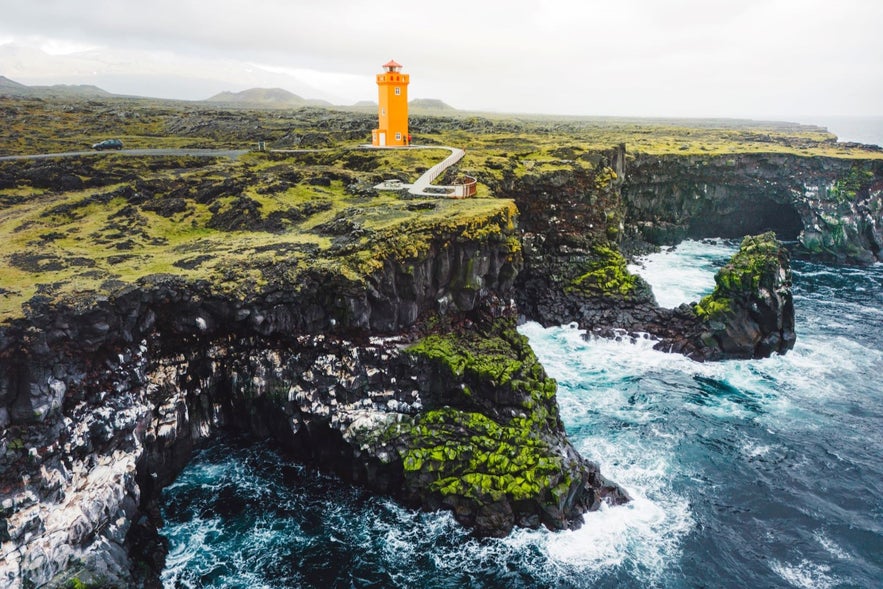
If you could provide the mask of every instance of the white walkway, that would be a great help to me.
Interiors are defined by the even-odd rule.
[[[415,145],[404,147],[378,147],[364,144],[363,149],[443,149],[448,150],[452,153],[442,161],[428,169],[412,184],[383,182],[374,187],[379,190],[400,190],[407,189],[410,194],[420,196],[448,196],[455,195],[462,189],[464,185],[432,185],[431,183],[449,168],[461,160],[465,155],[465,150],[448,146],[422,145]]]

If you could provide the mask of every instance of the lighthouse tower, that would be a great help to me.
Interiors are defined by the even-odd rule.
[[[407,92],[409,81],[409,75],[401,73],[402,65],[392,60],[382,66],[385,72],[376,75],[376,80],[378,87],[378,128],[372,131],[372,146],[403,146],[408,144],[408,105]]]

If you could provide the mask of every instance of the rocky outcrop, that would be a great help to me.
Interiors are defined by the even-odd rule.
[[[776,238],[773,232],[761,235],[744,237],[738,251],[727,265],[716,273],[714,291],[691,308],[702,321],[698,340],[693,336],[697,348],[705,349],[709,358],[763,358],[775,353],[784,353],[793,347],[795,339],[794,309],[791,290],[791,275],[788,252]]]
[[[636,156],[629,163],[623,190],[627,227],[636,229],[644,239],[656,244],[674,244],[686,238],[719,237],[736,237],[773,230],[781,240],[798,240],[798,253],[840,263],[866,264],[883,260],[883,160],[801,156],[781,153],[757,154]]]
[[[486,534],[499,535],[507,532],[515,525],[561,529],[581,520],[581,512],[597,509],[603,501],[614,506],[629,500],[623,491],[600,476],[597,466],[582,459],[564,437],[555,397],[556,383],[547,377],[524,337],[516,332],[512,315],[482,320],[478,326],[461,327],[425,338],[408,351],[417,359],[421,395],[428,412],[393,424],[387,434],[403,459],[405,474],[405,500],[433,509],[443,506],[452,509],[456,517]]]
[[[748,236],[744,238],[737,253],[715,276],[716,286],[713,292],[700,301],[682,305],[674,309],[654,308],[638,314],[645,323],[630,326],[632,330],[649,332],[659,339],[654,347],[661,350],[682,353],[696,360],[748,359],[768,357],[774,353],[785,354],[796,342],[794,309],[791,290],[791,274],[788,251],[776,238],[773,232],[757,236]]]
[[[620,191],[625,172],[625,147],[621,146],[600,155],[592,170],[576,164],[564,169],[509,179],[500,186],[500,192],[515,201],[522,214],[521,220],[524,266],[517,279],[516,300],[519,311],[525,318],[548,324],[566,324],[576,320],[589,329],[612,323],[610,313],[616,314],[636,304],[646,303],[653,306],[653,295],[645,282],[627,271],[626,262],[618,247],[624,227],[624,209]]]
[[[626,261],[619,249],[626,225],[623,215],[634,214],[622,200],[623,178],[629,178],[625,150],[622,146],[603,155],[593,170],[587,171],[578,166],[510,183],[507,195],[512,196],[527,218],[523,221],[524,267],[515,284],[518,308],[523,317],[547,325],[562,325],[574,322],[594,336],[613,337],[625,334],[646,334],[658,340],[657,349],[681,353],[698,360],[764,357],[789,350],[794,344],[794,309],[791,301],[789,256],[772,232],[756,238],[746,238],[739,253],[717,278],[719,284],[712,298],[671,310],[658,307],[648,284],[639,277],[629,273]],[[716,230],[695,228],[699,235]]]
[[[0,468],[2,584],[58,587],[73,579],[121,587],[154,584],[164,559],[155,500],[188,460],[194,446],[221,428],[234,428],[261,438],[271,437],[298,459],[338,473],[341,477],[425,508],[447,508],[481,534],[505,535],[514,525],[561,527],[577,525],[583,511],[626,500],[626,495],[577,454],[567,440],[557,413],[554,381],[548,379],[524,339],[514,331],[514,312],[508,302],[520,264],[520,249],[512,236],[515,220],[504,214],[485,219],[485,226],[438,236],[418,257],[386,260],[375,274],[353,278],[328,270],[305,273],[297,285],[285,283],[284,267],[261,292],[230,294],[208,284],[164,276],[149,277],[106,297],[67,307],[35,297],[26,317],[0,329]]]

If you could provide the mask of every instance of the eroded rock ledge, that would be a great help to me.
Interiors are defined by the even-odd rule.
[[[516,300],[522,317],[548,325],[562,325],[574,322],[594,336],[613,337],[624,334],[649,334],[657,340],[656,349],[681,353],[698,360],[764,357],[792,349],[795,339],[789,253],[771,232],[744,240],[739,253],[717,276],[716,293],[700,302],[673,309],[659,308],[647,282],[627,270],[627,262],[620,250],[628,214],[635,214],[623,203],[623,182],[627,177],[626,152],[623,146],[604,154],[595,170],[556,171],[526,178],[505,188],[527,217],[523,223],[524,267],[516,279]]]
[[[515,525],[560,528],[577,526],[584,511],[627,500],[625,493],[600,475],[597,466],[581,458],[567,440],[557,410],[555,386],[515,328],[512,285],[522,262],[510,205],[478,227],[435,237],[418,257],[383,262],[381,270],[361,281],[328,271],[303,275],[298,285],[275,283],[273,288],[241,296],[219,293],[211,284],[158,275],[79,307],[50,306],[33,299],[28,317],[0,330],[0,418],[6,431],[0,451],[2,510],[0,579],[8,585],[61,586],[73,579],[122,587],[155,585],[166,551],[156,531],[158,495],[188,461],[194,446],[221,428],[233,428],[261,438],[271,437],[296,457],[415,506],[451,509],[457,518],[481,534],[503,535]]]
[[[627,179],[622,190],[627,213],[627,224],[637,229],[644,238],[655,244],[675,244],[686,238],[734,237],[774,230],[782,240],[797,241],[797,253],[830,262],[866,265],[883,261],[883,162],[878,159],[807,157],[783,153],[758,153],[752,154],[694,155],[690,156],[637,154],[629,163]]]

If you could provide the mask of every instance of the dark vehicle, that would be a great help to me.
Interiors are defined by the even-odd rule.
[[[96,150],[103,150],[114,149],[119,150],[123,148],[122,140],[116,139],[107,139],[92,145],[92,148]]]

